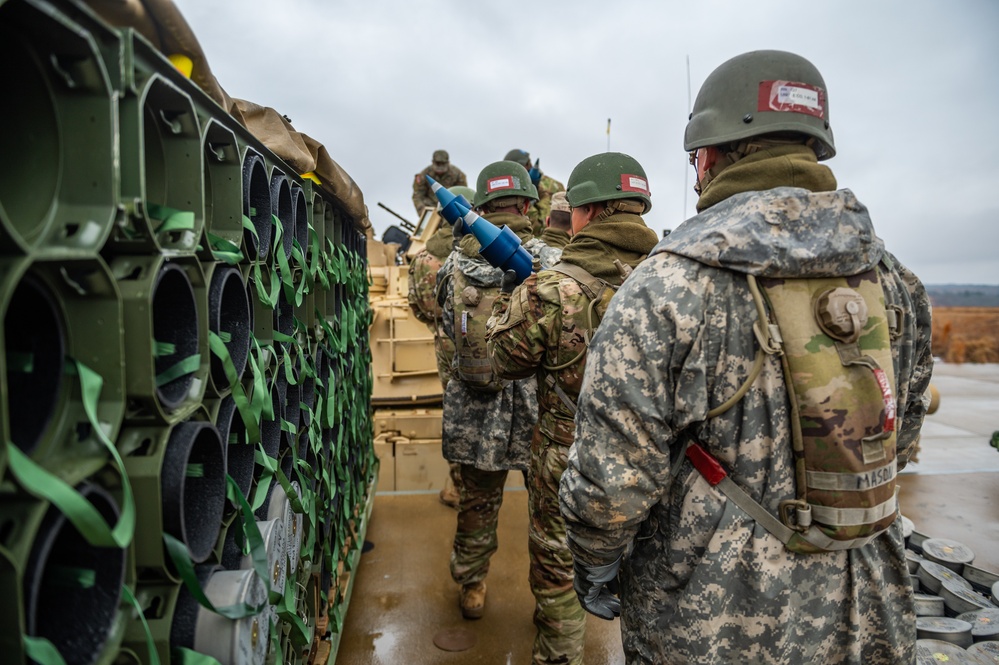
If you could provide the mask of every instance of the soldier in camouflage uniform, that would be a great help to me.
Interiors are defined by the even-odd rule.
[[[451,251],[453,240],[451,226],[441,217],[439,229],[428,240],[425,248],[416,255],[410,264],[408,272],[408,303],[415,318],[428,326],[434,334],[434,341],[438,372],[442,385],[446,389],[451,370],[451,363],[454,353],[454,345],[441,326],[441,309],[436,300],[437,274]],[[449,481],[439,494],[441,502],[450,507],[457,509],[459,500],[460,474],[460,464],[449,463]],[[459,185],[449,188],[450,193],[463,196],[469,201],[474,200],[474,189]]]
[[[414,176],[412,200],[418,216],[422,213],[423,209],[427,207],[435,208],[438,202],[430,186],[425,177],[429,174],[434,180],[446,188],[454,186],[467,186],[467,179],[465,173],[450,163],[448,151],[442,150],[436,150],[433,154],[431,164]]]
[[[474,383],[463,369],[457,344],[485,346],[485,320],[482,321],[482,340],[473,340],[464,331],[475,329],[474,321],[456,320],[456,308],[465,307],[464,314],[474,313],[474,306],[484,299],[495,297],[503,277],[503,271],[490,265],[479,253],[480,245],[472,234],[460,238],[462,224],[454,224],[455,248],[442,267],[438,280],[438,300],[443,306],[445,331],[456,343],[452,375],[444,394],[442,447],[446,460],[461,464],[461,491],[456,533],[450,563],[451,576],[461,587],[459,603],[463,617],[475,620],[483,615],[486,595],[485,581],[491,556],[497,549],[496,531],[505,481],[510,470],[526,471],[531,433],[537,420],[537,385],[534,378],[510,382],[490,381],[489,387]],[[474,204],[492,224],[505,225],[519,237],[540,269],[557,261],[561,251],[546,246],[530,234],[530,222],[524,214],[529,201],[537,196],[526,171],[518,164],[503,161],[491,164],[484,168],[478,177]],[[459,289],[455,283],[467,285]]]
[[[725,62],[708,77],[697,97],[684,141],[698,168],[699,213],[666,237],[616,294],[592,342],[579,401],[575,442],[560,487],[560,502],[576,567],[577,590],[584,608],[608,619],[620,612],[624,647],[628,663],[914,663],[915,617],[900,522],[861,548],[811,554],[796,554],[699,474],[681,454],[686,442],[696,441],[728,470],[729,478],[774,516],[780,501],[797,497],[788,392],[779,357],[768,355],[746,394],[720,416],[707,413],[733,397],[750,374],[759,345],[752,329],[758,318],[745,274],[781,278],[851,275],[876,268],[887,305],[903,315],[891,342],[896,388],[896,447],[899,467],[904,466],[921,426],[931,369],[929,301],[919,279],[884,250],[866,210],[848,189],[837,190],[833,172],[816,161],[835,155],[823,79],[811,63],[790,53],[760,50]],[[620,602],[611,592],[614,580],[620,585]]]
[[[530,585],[536,600],[534,623],[537,630],[533,650],[534,664],[582,664],[585,615],[573,589],[573,567],[558,502],[558,487],[573,439],[575,406],[586,360],[586,346],[614,290],[655,245],[659,236],[647,227],[640,215],[650,210],[651,202],[643,168],[636,160],[620,153],[605,153],[584,159],[570,174],[568,191],[574,233],[557,266],[530,276],[510,294],[501,294],[494,304],[487,340],[493,369],[499,376],[513,380],[536,376],[539,388],[539,424],[534,430],[528,474]]]
[[[565,192],[565,185],[543,173],[538,166],[532,166],[532,161],[528,152],[520,149],[513,149],[508,152],[504,158],[506,160],[517,162],[526,168],[531,176],[532,182],[538,190],[538,200],[532,203],[526,215],[531,219],[534,236],[539,237],[544,230],[546,220],[550,211],[552,196],[557,192]]]
[[[545,227],[539,239],[550,247],[563,248],[570,242],[571,233],[571,209],[567,201],[565,192],[556,192],[552,197],[551,209],[545,223]]]

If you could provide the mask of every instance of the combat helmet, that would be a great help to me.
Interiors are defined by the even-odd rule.
[[[446,189],[452,194],[463,197],[471,206],[474,200],[475,194],[475,190],[469,187],[461,185],[455,185]],[[450,225],[446,218],[442,217],[445,221],[446,224]],[[440,211],[441,206],[438,201],[438,211]]]
[[[477,180],[473,205],[477,208],[495,200],[505,197],[521,197],[536,201],[539,197],[536,187],[532,182],[526,169],[518,163],[504,160],[487,165],[479,174]]]
[[[570,206],[577,207],[589,203],[622,199],[637,199],[642,201],[644,208],[642,214],[648,213],[652,206],[651,196],[645,171],[638,161],[627,154],[615,152],[608,152],[594,155],[583,160],[574,168],[568,179],[566,196]]]
[[[836,153],[829,117],[828,99],[823,78],[815,66],[803,57],[785,51],[761,50],[739,55],[723,63],[709,75],[699,90],[685,131],[684,149],[689,152],[699,148],[737,142],[744,139],[770,133],[793,132],[813,138],[810,144],[819,160],[831,158]]]
[[[529,153],[527,151],[520,149],[509,150],[503,159],[507,161],[512,161],[522,165],[526,168],[531,161]]]

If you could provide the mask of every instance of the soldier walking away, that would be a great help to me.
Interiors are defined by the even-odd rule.
[[[563,248],[570,241],[571,233],[571,208],[567,202],[565,192],[556,192],[552,197],[551,208],[545,223],[545,228],[540,236],[540,240],[551,247]]]
[[[536,600],[534,622],[537,630],[533,648],[533,664],[582,664],[585,615],[573,589],[573,564],[566,540],[565,524],[559,511],[558,487],[573,439],[575,409],[587,353],[587,344],[610,299],[630,271],[644,259],[659,239],[640,217],[652,208],[644,169],[632,157],[619,153],[604,153],[584,159],[570,174],[568,194],[556,193],[554,205],[571,207],[572,240],[564,247],[559,264],[531,276],[513,290],[513,270],[504,277],[502,294],[495,301],[487,335],[489,356],[495,373],[509,380],[537,377],[539,392],[539,424],[534,428],[528,477],[530,585]],[[550,217],[562,213],[553,206]]]
[[[439,377],[445,391],[451,374],[451,364],[454,353],[454,344],[443,331],[440,305],[436,302],[436,289],[438,272],[451,252],[453,242],[452,229],[442,215],[439,228],[428,240],[425,248],[418,253],[409,265],[408,276],[408,303],[415,318],[429,327],[433,333],[436,359]],[[449,463],[449,478],[439,495],[441,502],[454,509],[458,509],[460,481],[460,464]],[[459,185],[448,188],[451,193],[462,196],[470,202],[474,199],[474,189]]]
[[[575,439],[560,487],[560,501],[576,569],[576,588],[585,610],[608,619],[620,613],[627,663],[911,663],[915,661],[915,614],[894,488],[896,470],[904,466],[921,427],[931,370],[929,301],[920,280],[884,248],[863,205],[819,162],[835,155],[825,83],[817,69],[801,56],[779,51],[755,51],[724,62],[705,81],[696,98],[683,143],[697,171],[698,213],[664,238],[617,292],[592,341],[578,404]],[[817,442],[832,460],[874,464],[870,474],[814,470],[810,445]],[[883,503],[865,508],[830,508],[825,496],[847,499],[856,488],[888,491]],[[883,525],[849,534],[835,525],[882,520]],[[830,409],[809,423],[804,416],[818,407]],[[804,361],[821,371],[795,373]]]
[[[532,182],[538,189],[538,200],[532,204],[528,210],[527,216],[531,219],[533,232],[536,237],[540,236],[544,229],[544,224],[551,208],[551,199],[556,192],[565,191],[565,186],[560,182],[543,173],[540,169],[539,164],[533,164],[528,152],[520,149],[513,149],[508,152],[503,159],[519,163],[530,173]]]
[[[425,176],[430,175],[434,180],[446,188],[459,185],[467,186],[467,179],[465,173],[449,162],[449,153],[443,149],[434,151],[431,164],[414,176],[412,199],[417,215],[422,214],[424,208],[428,207],[435,208],[438,202]]]
[[[452,374],[444,393],[442,450],[447,461],[461,464],[461,487],[456,532],[450,560],[451,577],[461,586],[459,604],[464,619],[478,619],[483,615],[486,597],[486,578],[491,557],[498,547],[496,531],[506,478],[510,470],[527,471],[531,433],[537,420],[537,385],[534,378],[508,382],[493,375],[486,352],[485,328],[503,278],[503,271],[490,265],[479,253],[480,244],[472,234],[461,236],[462,224],[454,224],[455,247],[441,269],[438,281],[438,300],[443,306],[443,326],[455,344]],[[538,269],[552,265],[562,253],[532,237],[530,221],[525,215],[528,203],[538,197],[525,169],[516,163],[503,161],[487,165],[478,176],[473,205],[493,224],[510,228],[531,254]]]

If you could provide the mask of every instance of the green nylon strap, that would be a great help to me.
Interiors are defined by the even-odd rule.
[[[222,665],[218,660],[206,654],[200,653],[184,647],[173,647],[171,651],[171,663],[175,665]]]
[[[148,665],[160,665],[160,661],[153,637],[141,606],[131,590],[126,585],[122,585],[122,595],[135,609],[144,631],[146,637],[147,647],[149,654],[149,658]]]
[[[96,578],[97,574],[95,570],[70,566],[54,565],[47,569],[44,580],[46,585],[57,587],[77,589],[92,589],[96,584]]]
[[[294,295],[293,272],[283,249],[283,230],[282,223],[276,215],[272,215],[272,224],[275,228],[273,246],[275,260],[277,264],[277,273],[284,287],[286,298],[292,303]]]
[[[266,590],[270,592],[270,580],[267,551],[263,540],[252,508],[234,480],[227,474],[227,497],[240,508],[244,542],[249,544],[252,563],[254,571],[263,582]]]
[[[208,232],[207,236],[211,248],[213,257],[218,261],[224,262],[229,265],[237,265],[244,259],[243,254],[239,246],[226,239]]]
[[[263,275],[261,271],[261,264],[258,262],[253,265],[254,274],[253,279],[258,299],[266,308],[271,309],[276,308],[278,295],[280,288],[280,282],[274,278],[273,272],[270,273],[270,281],[271,287],[269,292],[263,282]]]
[[[279,466],[276,459],[267,456],[262,446],[258,446],[258,450],[255,457],[258,464],[260,464],[277,480],[284,490],[291,504],[293,511],[300,514],[304,514],[307,512],[300,495],[291,484],[291,483]]]
[[[203,478],[205,471],[204,464],[200,463],[196,464],[188,464],[185,471],[185,476],[188,478]]]
[[[282,418],[280,422],[280,429],[293,435],[296,434],[296,429],[293,423],[289,421]]]
[[[28,493],[52,504],[67,518],[90,545],[97,547],[109,547],[126,548],[132,541],[135,525],[135,507],[131,487],[120,456],[114,445],[109,439],[97,419],[97,406],[103,382],[102,376],[75,360],[75,370],[79,377],[84,408],[92,428],[99,440],[110,453],[121,476],[122,481],[123,505],[118,522],[112,529],[93,505],[62,479],[41,467],[12,443],[6,442],[8,466],[17,480]]]
[[[248,443],[255,443],[260,440],[259,421],[260,413],[253,409],[238,378],[235,368],[223,339],[213,332],[209,331],[209,344],[212,351],[221,361],[227,378],[232,389],[232,397],[245,427]]]
[[[308,630],[296,610],[295,596],[290,574],[286,576],[284,596],[281,601],[277,606],[277,614],[291,629],[290,635],[292,642],[295,646],[301,647],[309,642]]]
[[[256,421],[262,418],[273,419],[272,404],[265,380],[267,367],[263,357],[264,351],[251,333],[252,352],[250,356],[250,370],[252,381],[251,407]]]
[[[6,358],[9,372],[16,372],[29,374],[34,372],[34,353],[21,353],[12,351],[8,351]]]
[[[168,342],[160,342],[154,340],[153,347],[153,356],[157,358],[173,355],[176,351],[176,345]]]
[[[53,644],[48,639],[37,637],[31,637],[27,635],[22,635],[22,642],[25,653],[30,659],[42,665],[65,665],[65,661],[62,656]]]
[[[292,249],[292,257],[295,261],[302,269],[302,276],[295,291],[295,305],[300,307],[304,299],[304,295],[311,292],[314,281],[311,275],[308,271],[303,249],[297,239],[294,239]]]
[[[181,377],[195,372],[200,369],[201,362],[201,358],[200,354],[195,354],[180,361],[163,372],[156,376],[156,386],[161,387]]]
[[[199,581],[185,544],[170,534],[165,532],[162,535],[169,556],[180,576],[185,586],[195,600],[203,607],[221,616],[231,619],[239,619],[258,614],[266,607],[266,602],[255,608],[246,603],[239,603],[219,608],[215,607],[207,597]]]
[[[232,333],[224,331],[219,331],[221,332],[217,333],[219,338],[226,344],[230,343],[232,340]]]
[[[152,219],[160,220],[161,224],[154,229],[154,233],[158,234],[175,231],[189,230],[193,230],[195,226],[195,213],[192,211],[182,211],[163,205],[151,203],[147,203],[146,208],[147,215]]]

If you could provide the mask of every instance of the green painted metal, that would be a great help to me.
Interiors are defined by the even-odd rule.
[[[153,420],[164,423],[174,423],[184,419],[199,405],[204,395],[210,364],[207,337],[207,294],[203,271],[194,256],[170,258],[160,255],[147,256],[116,256],[111,263],[112,273],[117,277],[124,308],[124,334],[127,341],[125,369],[128,410],[126,417],[131,421]],[[157,382],[167,368],[180,364],[197,355],[198,363],[195,369],[161,386]],[[157,344],[173,344],[172,352],[157,353]]]
[[[114,51],[116,38],[113,32],[83,27],[47,3],[24,0],[5,4],[0,10],[0,58],[4,63],[0,84],[5,90],[16,91],[16,102],[0,104],[0,124],[7,129],[0,136],[0,252],[52,256],[93,255],[105,242],[116,216],[118,181],[115,156],[116,98],[104,59],[104,50]]]

